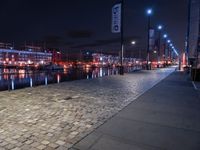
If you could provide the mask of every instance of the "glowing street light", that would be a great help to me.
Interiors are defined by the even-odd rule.
[[[136,44],[136,41],[132,41],[131,44],[134,45]]]
[[[159,25],[158,28],[158,30],[162,30],[163,26],[162,28],[162,25]]]
[[[167,40],[167,43],[171,43],[171,40]]]
[[[168,36],[167,34],[164,34],[163,37],[164,38],[166,39]]]
[[[151,15],[152,13],[152,9],[147,9],[147,15]]]

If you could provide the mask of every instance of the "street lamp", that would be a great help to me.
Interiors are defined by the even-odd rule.
[[[147,15],[151,15],[152,13],[152,9],[150,8],[148,9],[147,10]]]
[[[165,39],[169,36],[166,34],[164,34],[163,37]]]
[[[150,8],[146,10],[146,13],[148,17],[147,32],[147,70],[150,70],[152,68],[150,67],[149,66],[150,52],[149,46],[150,34],[150,25],[151,21],[150,23],[151,19],[151,16],[153,12],[151,8]]]
[[[166,51],[167,44],[167,39],[168,35],[166,34],[163,35],[164,41],[164,67],[165,67],[167,63],[166,62],[167,49]]]
[[[172,51],[174,47],[172,42],[170,42],[168,46],[169,46],[169,59],[171,62],[172,56],[171,58],[172,54]]]
[[[162,25],[159,25],[158,28],[158,30],[161,30],[163,28]]]
[[[132,41],[131,44],[134,45],[136,44],[136,41]]]
[[[160,40],[161,36],[161,31],[163,27],[161,26],[163,25],[158,25],[158,34],[159,32],[158,39],[158,48],[157,61],[157,68],[159,68],[160,56],[160,42],[161,44]]]
[[[169,38],[167,41],[167,62],[169,61],[171,53],[170,55],[170,48],[171,40]],[[168,64],[169,63],[167,63],[167,64]]]

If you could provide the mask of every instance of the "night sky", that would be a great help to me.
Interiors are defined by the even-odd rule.
[[[88,49],[100,51],[108,51],[119,50],[120,46],[119,38],[121,34],[115,34],[111,33],[111,9],[114,4],[120,1],[114,0],[39,0],[1,0],[0,11],[1,24],[0,25],[0,41],[5,42],[13,42],[18,46],[24,44],[25,42],[32,43],[41,43],[45,41],[47,47],[53,47],[62,48],[62,50],[75,50]],[[152,26],[156,26],[161,23],[164,27],[164,31],[168,33],[173,42],[180,51],[184,48],[184,41],[186,32],[187,10],[187,0],[125,0],[125,11],[124,26],[126,43],[126,48],[130,50],[139,49],[145,49],[146,45],[146,30],[147,18],[145,14],[146,8],[151,7],[155,10],[152,19]],[[133,47],[129,44],[132,40],[136,40],[137,45]]]

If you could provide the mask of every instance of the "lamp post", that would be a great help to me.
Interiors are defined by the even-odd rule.
[[[167,40],[166,40],[168,36],[169,35],[165,34],[163,35],[164,41],[164,68],[166,65],[166,50]]]
[[[172,56],[173,44],[171,43],[169,44],[170,50],[169,48],[170,52],[169,50],[170,53],[169,56],[170,62],[172,60]]]
[[[158,47],[157,60],[157,68],[159,68],[160,58],[160,44],[161,42],[160,43],[161,39],[160,41],[161,35],[161,31],[163,27],[161,26],[163,25],[158,25]]]
[[[169,46],[171,42],[172,41],[168,39],[167,42],[167,66],[168,64],[170,54],[170,50]]]
[[[152,9],[147,9],[146,13],[147,13],[148,18],[147,29],[147,59],[146,57],[147,61],[147,70],[150,70],[151,68],[149,65],[150,55],[150,51],[149,47],[150,47],[149,43],[150,37],[150,25],[151,21]]]

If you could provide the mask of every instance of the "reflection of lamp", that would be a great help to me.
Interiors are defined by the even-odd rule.
[[[31,64],[31,62],[32,61],[28,60],[28,64]]]
[[[57,74],[57,83],[60,83],[60,76],[61,75]]]
[[[39,62],[42,64],[44,64],[44,61],[42,60]]]
[[[100,57],[100,61],[104,60],[102,59],[104,58]]]

